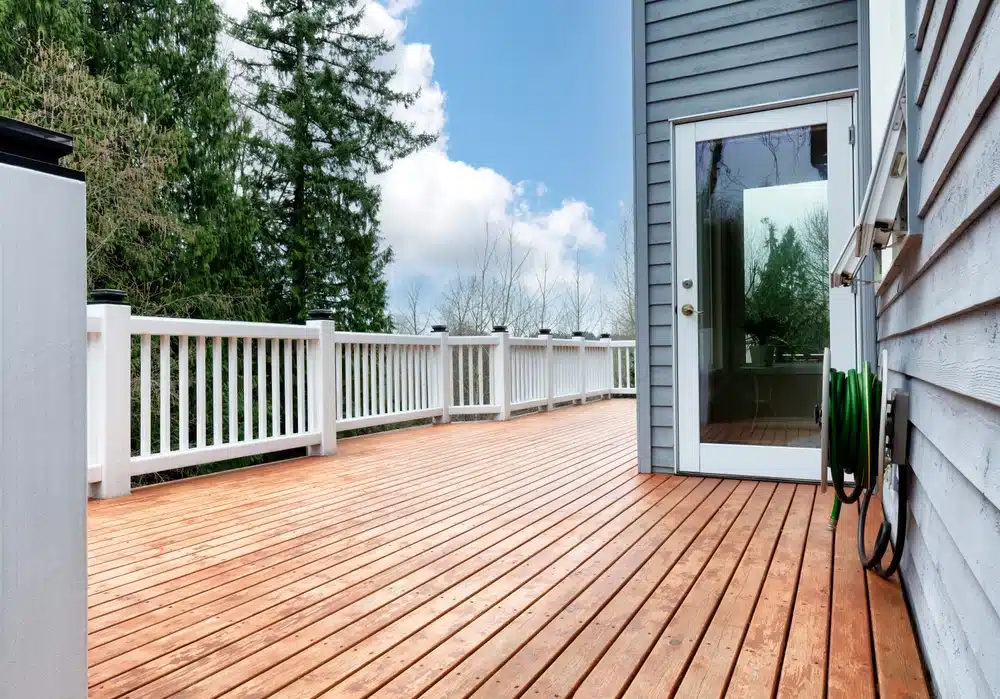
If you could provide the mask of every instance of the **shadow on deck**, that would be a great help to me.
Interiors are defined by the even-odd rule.
[[[634,400],[613,400],[497,423],[469,423],[390,433],[343,441],[337,457],[289,462],[140,490],[125,499],[89,503],[90,697],[132,697],[547,697],[786,696],[875,697],[926,696],[926,688],[900,587],[861,572],[854,547],[855,509],[844,507],[840,537],[827,530],[830,498],[811,486],[636,474]]]

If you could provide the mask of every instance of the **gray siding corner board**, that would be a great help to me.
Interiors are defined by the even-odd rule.
[[[674,336],[672,153],[671,134],[672,122],[683,117],[858,89],[857,1],[848,0],[633,0],[633,47],[637,301],[638,432],[640,469],[662,472],[674,471]]]

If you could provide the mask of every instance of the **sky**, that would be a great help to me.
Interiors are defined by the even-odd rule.
[[[517,243],[532,254],[527,280],[544,261],[558,275],[570,275],[577,248],[590,285],[605,281],[622,209],[632,198],[630,9],[618,0],[369,0],[366,22],[371,30],[383,32],[397,47],[387,59],[397,70],[397,86],[422,92],[419,102],[402,115],[422,130],[441,134],[438,143],[401,161],[379,179],[383,196],[381,230],[396,256],[389,273],[391,304],[396,308],[412,279],[423,279],[431,297],[460,269],[470,268],[483,244],[485,227],[512,230]],[[227,13],[243,15],[247,0],[222,0]]]

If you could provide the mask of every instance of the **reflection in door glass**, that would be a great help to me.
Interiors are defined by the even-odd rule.
[[[827,134],[825,124],[696,143],[697,226],[699,279],[699,324],[700,418],[702,442],[713,443],[819,447],[819,432],[813,418],[814,406],[820,402],[823,348],[829,344],[827,161]]]

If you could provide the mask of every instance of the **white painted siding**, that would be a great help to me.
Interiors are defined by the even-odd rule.
[[[995,645],[1000,635],[1000,461],[1000,203],[1000,101],[1000,4],[983,0],[907,0],[908,130],[912,131],[910,161],[918,161],[911,173],[910,210],[921,214],[913,229],[923,228],[923,243],[908,268],[879,301],[879,345],[889,350],[890,386],[907,389],[911,395],[911,441],[909,458],[915,475],[902,571],[920,641],[936,692],[943,697],[1000,697],[1000,668]]]

